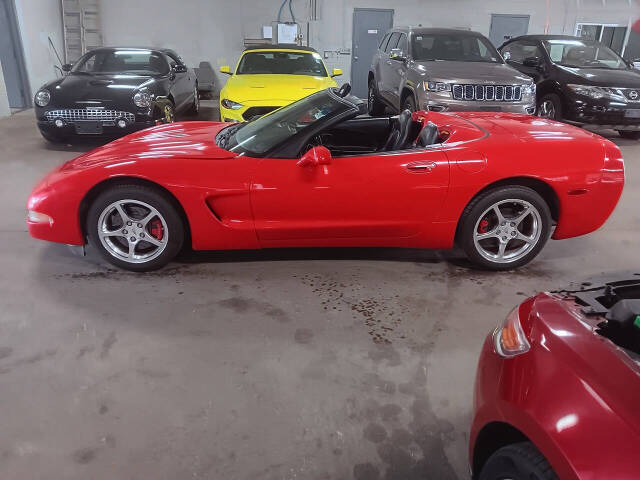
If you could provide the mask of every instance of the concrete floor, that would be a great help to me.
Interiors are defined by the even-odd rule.
[[[466,449],[476,358],[485,334],[527,295],[601,272],[638,265],[637,233],[640,222],[640,144],[610,136],[621,147],[627,162],[628,181],[619,207],[604,228],[586,237],[552,242],[531,265],[516,272],[495,274],[470,270],[456,253],[390,249],[316,249],[192,254],[156,273],[134,274],[113,269],[91,252],[87,258],[74,257],[66,247],[30,239],[24,226],[25,202],[32,186],[49,170],[92,146],[50,147],[38,136],[31,110],[0,121],[0,266],[0,479],[133,479],[207,478],[212,479],[467,479]],[[204,117],[215,117],[213,102],[206,102]]]

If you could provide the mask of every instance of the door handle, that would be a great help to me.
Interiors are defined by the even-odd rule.
[[[406,169],[410,172],[415,173],[431,173],[436,167],[436,162],[427,162],[415,161],[410,163],[406,165]]]

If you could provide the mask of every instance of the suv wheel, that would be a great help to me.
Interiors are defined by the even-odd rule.
[[[403,100],[401,111],[408,110],[412,112],[416,112],[416,107],[415,102],[412,96],[411,95],[407,95],[407,97]]]
[[[369,81],[368,94],[368,111],[369,115],[374,116],[383,115],[385,108],[378,98],[375,85],[375,81],[373,79]]]
[[[561,104],[560,99],[557,95],[553,94],[547,94],[540,99],[537,106],[537,115],[541,117],[550,119],[555,120],[560,120],[562,117],[562,108]]]

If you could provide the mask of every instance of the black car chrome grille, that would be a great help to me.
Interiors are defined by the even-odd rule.
[[[452,88],[452,95],[455,100],[484,101],[498,101],[513,102],[520,101],[522,97],[522,87],[519,85],[491,85],[469,84],[454,84]]]
[[[135,122],[135,116],[133,113],[129,112],[113,110],[91,109],[60,109],[46,112],[45,115],[48,121],[54,121],[59,118],[68,123],[72,123],[76,121],[92,120],[110,122],[114,122],[119,119],[124,119],[129,123]]]
[[[243,113],[243,117],[245,120],[249,120],[256,116],[261,116],[271,112],[271,111],[275,110],[281,107],[273,106],[257,106],[255,107],[250,107]]]

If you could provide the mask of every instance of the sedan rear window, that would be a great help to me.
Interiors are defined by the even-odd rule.
[[[260,52],[250,52],[243,55],[236,72],[237,75],[246,74],[274,74],[305,75],[327,77],[327,72],[319,54],[315,53],[292,52],[276,51],[262,51]]]

